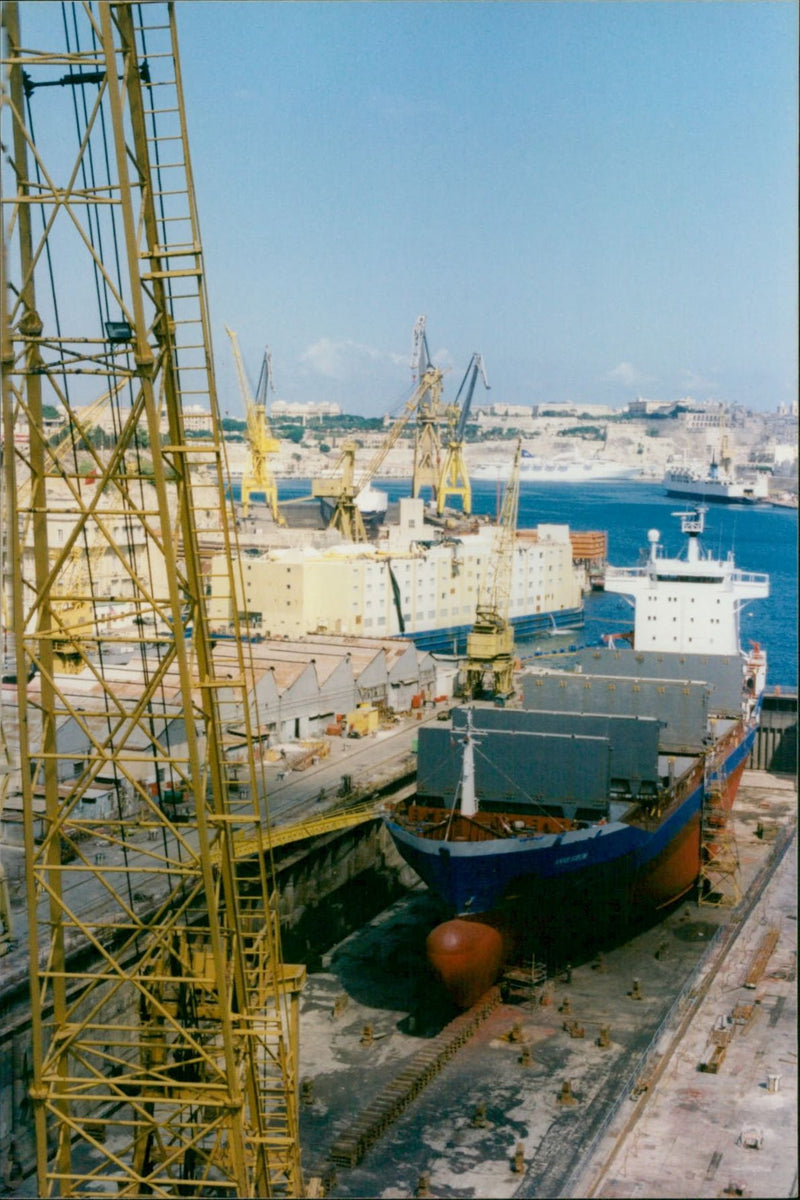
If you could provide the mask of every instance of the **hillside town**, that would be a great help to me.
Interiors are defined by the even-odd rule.
[[[467,466],[505,462],[511,457],[511,444],[518,437],[529,452],[544,456],[618,459],[635,468],[643,480],[658,481],[669,466],[691,462],[703,467],[719,449],[723,436],[727,436],[732,460],[739,471],[763,471],[774,478],[772,490],[797,494],[798,456],[797,404],[770,411],[759,411],[712,402],[697,402],[687,398],[673,403],[638,399],[621,408],[555,402],[544,406],[497,403],[475,408],[466,429],[465,452]],[[376,422],[329,411],[337,406],[275,402],[270,411],[274,434],[283,434],[281,453],[272,461],[276,476],[305,476],[324,469],[329,460],[335,460],[341,440],[353,437],[364,450],[364,460],[381,441],[391,418]],[[409,476],[413,459],[410,436],[389,452],[381,470],[383,476],[401,478]],[[247,449],[242,435],[241,450],[230,432],[227,439],[232,472],[242,468]]]
[[[555,402],[544,405],[497,403],[474,407],[465,430],[465,458],[468,468],[509,463],[515,439],[521,439],[525,452],[549,458],[613,459],[624,463],[641,480],[659,481],[667,470],[684,464],[704,469],[726,444],[734,473],[762,473],[770,476],[770,495],[798,496],[798,403],[770,410],[757,410],[712,401],[700,402],[687,397],[671,403],[639,398],[620,408]],[[394,419],[392,415],[370,418],[343,413],[339,405],[327,402],[292,402],[276,400],[268,408],[271,431],[281,448],[269,458],[271,470],[277,478],[308,478],[333,466],[345,441],[355,445],[357,473],[385,439]],[[408,425],[381,464],[381,478],[407,478],[413,466],[414,424]],[[245,420],[230,415],[222,420],[230,471],[235,480],[244,470],[248,454]],[[100,449],[113,442],[112,412],[94,411],[75,409],[91,430],[92,442]],[[201,437],[209,428],[210,414],[203,407],[189,405],[183,413],[187,436]],[[44,426],[49,436],[58,439],[63,424],[55,410]],[[14,437],[25,438],[27,433],[20,427]]]

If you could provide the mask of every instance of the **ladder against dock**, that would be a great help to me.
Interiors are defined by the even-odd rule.
[[[701,857],[698,899],[700,905],[719,907],[734,907],[741,900],[740,863],[732,819],[725,797],[725,779],[720,775],[706,776],[701,812]]]

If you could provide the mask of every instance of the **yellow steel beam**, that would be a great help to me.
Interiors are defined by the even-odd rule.
[[[44,45],[22,35],[17,3],[3,5],[3,141],[14,153],[2,193],[4,239],[3,396],[4,461],[20,744],[14,783],[23,800],[32,1017],[32,1088],[39,1195],[303,1196],[297,1115],[297,994],[304,972],[282,964],[269,855],[243,875],[237,867],[237,839],[258,839],[265,781],[253,750],[253,670],[232,603],[234,638],[221,661],[209,635],[206,568],[197,533],[201,512],[220,548],[229,604],[234,594],[237,551],[214,376],[202,253],[187,138],[173,4],[81,3],[70,9],[75,42],[66,48],[61,24],[38,23]],[[67,427],[80,430],[87,401],[111,410],[117,439],[109,452],[86,451],[91,471],[44,435],[44,405],[57,407]],[[202,442],[186,438],[183,409],[200,398],[207,402],[212,429]],[[125,641],[136,654],[125,666],[110,664],[107,651]],[[104,614],[110,602],[123,604],[130,616],[117,612],[111,637]],[[66,645],[79,675],[64,674],[57,652]],[[94,568],[102,557],[113,564],[113,579]]]
[[[377,817],[380,810],[379,806],[374,804],[365,804],[345,811],[310,818],[285,826],[273,827],[254,836],[234,835],[234,852],[237,862],[245,859],[285,845],[310,839],[331,832],[356,826]]]

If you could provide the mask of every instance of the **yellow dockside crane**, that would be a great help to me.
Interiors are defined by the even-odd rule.
[[[359,497],[367,490],[390,452],[396,444],[412,415],[416,412],[428,389],[428,384],[424,381],[419,384],[399,415],[393,422],[389,432],[375,451],[370,461],[356,481],[355,474],[355,455],[357,447],[354,442],[345,442],[330,475],[312,479],[312,496],[325,499],[333,504],[333,512],[329,522],[329,528],[337,529],[347,541],[367,542],[367,534],[363,518],[358,504]]]
[[[204,267],[190,163],[173,3],[71,3],[67,19],[39,10],[27,35],[20,27],[20,4],[6,0],[2,9],[3,276],[2,331],[4,478],[20,758],[8,784],[23,801],[26,864],[26,931],[30,961],[32,1101],[40,1196],[303,1196],[297,1117],[297,995],[304,971],[283,964],[271,874],[263,853],[243,855],[238,846],[269,843],[263,785],[253,748],[254,704],[246,640],[226,642],[223,665],[209,635],[207,563],[199,548],[197,522],[221,550],[228,600],[234,595],[235,524],[228,494],[210,340]],[[113,416],[113,447],[102,453],[80,439],[80,455],[53,450],[44,432],[44,406],[56,407],[71,430],[100,392]],[[210,408],[211,431],[201,439],[185,436],[183,409],[201,399]],[[86,548],[79,584],[65,569]],[[115,569],[97,574],[96,547]],[[65,674],[58,659],[65,644],[73,661]],[[26,554],[21,533],[30,523],[33,546]],[[53,539],[55,506],[64,540]]]
[[[522,442],[518,440],[509,481],[506,487],[500,517],[496,528],[491,552],[483,579],[473,629],[467,636],[466,689],[468,696],[489,692],[497,696],[507,696],[513,691],[513,660],[514,638],[510,617],[510,604],[519,499],[519,480]]]
[[[441,516],[450,497],[460,497],[464,515],[470,515],[472,511],[472,491],[463,451],[465,434],[477,377],[480,372],[486,390],[490,388],[481,355],[476,352],[472,357],[455,399],[452,409],[454,415],[447,444],[444,462],[437,490],[437,511]],[[459,399],[466,384],[467,391],[459,407]]]
[[[362,542],[367,540],[367,533],[357,499],[369,486],[413,415],[416,421],[412,478],[412,496],[417,497],[428,486],[441,514],[446,495],[461,494],[465,512],[470,512],[471,492],[463,458],[463,437],[477,371],[481,371],[488,387],[480,355],[473,356],[459,394],[475,366],[463,408],[458,406],[458,397],[452,406],[444,406],[442,402],[443,372],[431,363],[425,330],[426,318],[421,315],[414,325],[411,364],[417,382],[414,391],[361,475],[356,480],[355,467],[356,443],[348,441],[343,444],[339,457],[328,475],[312,480],[312,497],[329,501],[334,508],[328,527],[336,529],[348,540]],[[449,422],[451,433],[443,467],[439,426],[445,419]]]
[[[266,415],[267,395],[272,384],[271,373],[271,358],[269,350],[265,351],[261,372],[254,400],[249,384],[236,332],[225,326],[232,345],[240,390],[245,408],[247,438],[249,457],[249,471],[242,477],[241,490],[241,505],[243,516],[248,517],[251,494],[263,494],[275,522],[281,525],[286,524],[278,508],[277,485],[268,460],[280,452],[280,439],[273,436]]]

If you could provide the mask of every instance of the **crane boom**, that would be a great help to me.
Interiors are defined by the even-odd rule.
[[[463,441],[467,423],[471,408],[471,404],[478,375],[480,373],[486,390],[490,390],[490,387],[481,354],[475,352],[456,397],[456,405],[468,374],[470,378],[467,394],[461,407],[460,416],[456,432],[456,437],[459,441]]]
[[[375,477],[390,451],[395,446],[408,422],[428,389],[423,379],[419,384],[388,432],[359,478],[355,480],[355,444],[349,441],[344,444],[331,475],[312,480],[312,491],[314,496],[334,500],[334,509],[328,527],[338,529],[346,539],[358,542],[367,540],[366,530],[358,505],[358,498]],[[341,476],[335,473],[341,468]]]
[[[405,405],[402,412],[393,422],[388,434],[378,448],[359,479],[357,486],[357,495],[374,479],[388,455],[396,444],[411,417],[417,408],[421,394],[419,387]]]
[[[412,333],[412,348],[410,364],[412,372],[417,381],[421,380],[430,363],[426,333],[426,315],[420,315],[415,322]]]
[[[472,509],[472,491],[463,451],[464,437],[478,374],[481,374],[485,387],[490,389],[481,354],[474,352],[459,388],[453,407],[456,423],[448,442],[446,453],[437,491],[437,508],[439,515],[443,513],[448,498],[454,496],[461,497],[463,513],[470,514]],[[458,400],[467,384],[466,394],[459,410]]]
[[[430,488],[436,500],[441,472],[441,444],[439,426],[445,414],[441,399],[443,383],[443,372],[432,364],[429,352],[426,331],[426,319],[424,315],[418,317],[413,330],[411,367],[417,381],[418,392],[417,411],[412,478],[412,497],[418,497],[425,488]]]

